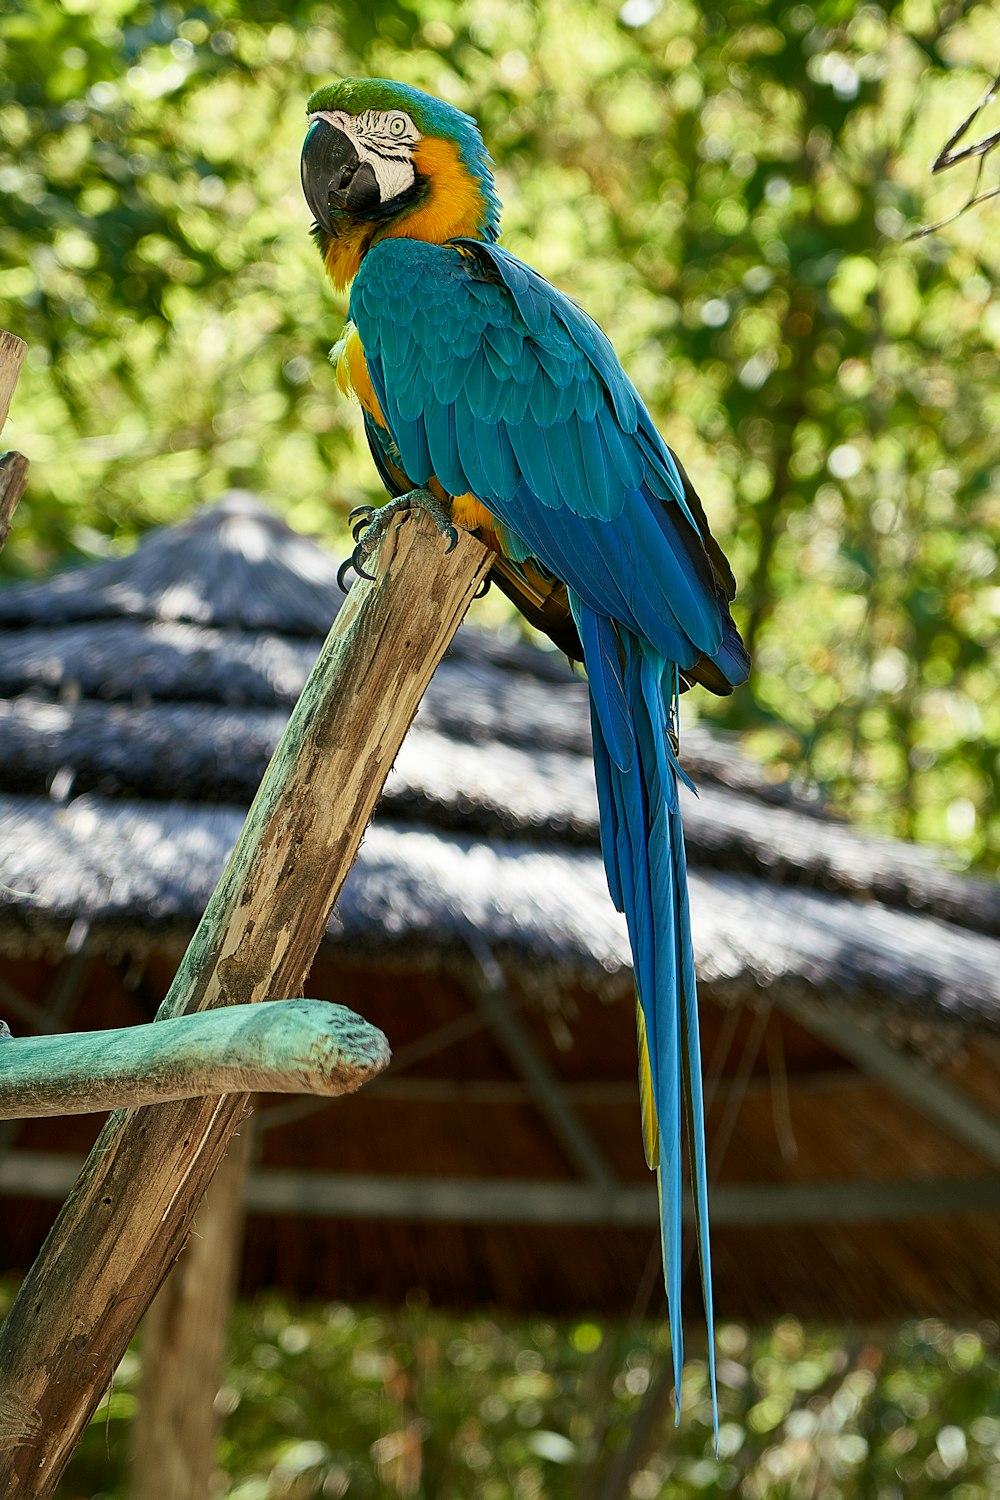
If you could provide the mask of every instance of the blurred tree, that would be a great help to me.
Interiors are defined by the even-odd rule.
[[[940,235],[911,243],[909,231],[960,206],[974,180],[975,162],[932,184],[926,166],[987,85],[1000,53],[1000,12],[989,6],[726,0],[714,5],[604,0],[380,0],[378,5],[222,0],[192,8],[143,0],[27,0],[0,16],[0,319],[33,345],[9,437],[34,459],[31,488],[4,566],[23,573],[121,544],[237,483],[262,491],[300,528],[340,537],[345,510],[378,490],[353,413],[338,400],[324,356],[342,322],[316,263],[296,179],[304,97],[320,80],[355,71],[399,76],[476,112],[499,165],[508,245],[570,291],[604,324],[666,433],[687,461],[738,567],[741,617],[757,663],[749,691],[710,711],[727,727],[749,731],[776,776],[817,778],[840,806],[894,832],[949,843],[966,858],[995,866],[1000,846],[1000,695],[995,647],[1000,600],[996,568],[1000,314],[991,298],[1000,262],[995,205],[965,215]]]
[[[219,1454],[229,1500],[399,1500],[467,1500],[577,1500],[601,1494],[609,1463],[623,1447],[668,1345],[663,1325],[622,1328],[588,1320],[569,1323],[449,1316],[415,1306],[390,1313],[342,1306],[295,1306],[274,1296],[237,1309],[228,1375],[217,1400],[226,1422]],[[634,1500],[731,1495],[747,1500],[831,1500],[859,1496],[992,1500],[1000,1485],[1000,1331],[994,1321],[962,1329],[931,1320],[905,1324],[883,1340],[809,1327],[788,1317],[756,1333],[728,1323],[718,1329],[721,1423],[716,1454],[704,1360],[691,1359],[684,1372],[685,1409],[679,1429],[666,1412],[628,1489]],[[68,1471],[59,1493],[68,1500],[124,1498],[129,1429],[137,1403],[139,1357],[129,1350]]]

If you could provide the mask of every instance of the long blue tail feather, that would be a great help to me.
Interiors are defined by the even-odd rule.
[[[577,621],[591,688],[591,699],[600,720],[603,740],[613,762],[620,771],[625,772],[631,768],[635,755],[635,748],[617,633],[611,619],[584,608]]]
[[[682,1114],[688,1140],[695,1222],[709,1342],[708,1361],[715,1431],[718,1427],[704,1117],[694,959],[688,900],[686,862],[678,799],[678,781],[691,783],[679,764],[671,738],[673,714],[679,685],[677,668],[646,641],[573,600],[591,688],[595,764],[601,816],[602,847],[612,898],[626,917],[633,954],[637,995],[641,1013],[640,1048],[645,1041],[655,1126],[663,1256],[678,1416],[684,1351],[681,1306],[683,1263]],[[649,1153],[651,1128],[644,1119],[644,1135]],[[631,757],[623,742],[626,732],[632,743]]]

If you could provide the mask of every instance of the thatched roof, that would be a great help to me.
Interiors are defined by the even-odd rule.
[[[153,534],[129,557],[0,593],[3,648],[0,659],[0,884],[8,888],[0,914],[9,943],[80,921],[121,948],[126,936],[197,921],[340,599],[333,561],[244,495],[235,495],[180,526]],[[553,653],[465,628],[432,681],[330,929],[332,942],[368,948],[403,944],[424,957],[485,941],[517,968],[556,962],[594,989],[629,980],[624,922],[610,909],[600,860],[586,685]],[[1000,1018],[1000,920],[1000,890],[951,872],[934,852],[859,832],[825,814],[817,801],[769,781],[730,741],[695,727],[684,735],[683,756],[702,793],[684,800],[700,968],[706,983],[726,988],[781,983],[996,1026]]]
[[[397,948],[425,963],[472,951],[482,942],[514,969],[551,970],[588,988],[606,990],[613,977],[630,986],[630,958],[624,925],[609,903],[599,856],[546,842],[456,835],[427,823],[398,823],[379,818],[369,831],[331,924],[330,939],[339,946],[387,955]],[[801,888],[774,888],[760,879],[692,869],[691,892],[699,976],[712,990],[746,997],[749,988],[787,986],[870,1006],[893,1000],[916,1013],[995,1027],[1000,1023],[1000,947],[995,940],[872,901],[857,903]],[[126,931],[141,948],[140,933],[191,927],[204,908],[243,823],[243,809],[190,803],[110,802],[85,795],[64,806],[40,797],[0,797],[0,879],[15,894],[5,899],[24,919],[21,949],[35,926],[55,931],[81,921],[120,951]]]
[[[247,492],[232,491],[217,505],[177,525],[151,532],[133,554],[59,575],[39,584],[26,584],[0,593],[0,623],[17,627],[36,621],[48,627],[62,623],[114,619],[177,621],[249,631],[274,630],[285,636],[325,634],[329,621],[329,600],[336,586],[336,567],[326,554],[286,526]]]
[[[555,653],[464,626],[433,679],[341,897],[310,980],[310,993],[354,1005],[391,1037],[391,1071],[352,1100],[265,1102],[247,1265],[250,1278],[338,1296],[400,1296],[416,1284],[440,1301],[560,1309],[645,1307],[657,1284],[656,1200],[637,1139],[632,972],[624,921],[611,907],[599,851],[586,685]],[[719,1303],[727,1316],[953,1314],[995,1306],[1000,1123],[990,1118],[1000,1026],[1000,891],[956,872],[935,852],[853,830],[807,791],[775,783],[729,739],[694,726],[683,733],[682,755],[701,792],[684,803],[701,994]],[[118,1025],[153,1015],[233,844],[269,756],[339,604],[334,562],[243,495],[147,539],[132,556],[0,594],[0,1015],[23,1026]],[[90,1121],[25,1122],[0,1165],[0,1191],[18,1196],[8,1254],[20,1266],[51,1223],[52,1202],[69,1188]]]

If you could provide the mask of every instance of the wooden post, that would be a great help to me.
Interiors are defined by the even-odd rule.
[[[28,465],[27,459],[21,454],[13,451],[0,455],[0,552],[7,538],[13,513],[24,491]],[[12,398],[27,349],[26,345],[19,337],[0,329],[0,432],[5,424]]]
[[[242,1242],[244,1190],[252,1152],[252,1121],[247,1121],[235,1136],[199,1210],[185,1251],[160,1289],[142,1325],[142,1373],[138,1411],[134,1426],[130,1500],[209,1500],[215,1492],[215,1450],[220,1424],[215,1404],[225,1368],[229,1326]]]
[[[388,1065],[389,1049],[384,1035],[345,1007],[327,1002],[301,999],[215,1009],[147,1024],[110,1030],[0,1040],[0,1120],[36,1118],[129,1108],[226,1092],[294,1092],[336,1096],[356,1089]]]
[[[421,695],[489,566],[490,555],[477,539],[463,532],[451,555],[428,517],[407,518],[392,527],[381,544],[376,581],[357,583],[343,606],[269,766],[237,845],[160,1011],[164,1017],[226,1004],[300,994],[336,897]],[[115,1113],[111,1116],[0,1330],[0,1495],[49,1497],[134,1330],[185,1242],[194,1212],[249,1100],[240,1094]]]

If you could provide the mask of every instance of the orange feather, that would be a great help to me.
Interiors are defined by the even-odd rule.
[[[422,138],[413,150],[413,162],[417,171],[430,185],[429,197],[410,213],[392,224],[377,237],[407,237],[440,244],[451,238],[476,235],[485,218],[485,205],[480,184],[462,162],[458,147],[450,140],[438,138]]]

